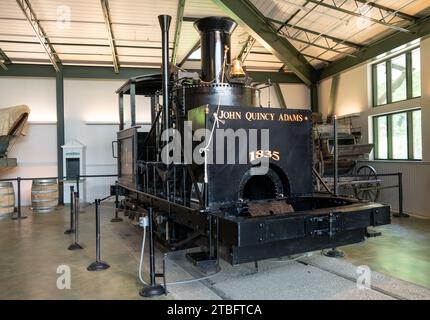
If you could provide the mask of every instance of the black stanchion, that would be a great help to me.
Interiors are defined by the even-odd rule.
[[[95,205],[96,227],[96,261],[90,264],[87,268],[88,271],[99,271],[107,269],[111,266],[105,262],[101,260],[100,237],[100,199],[96,199],[95,201]]]
[[[150,285],[143,288],[139,293],[142,297],[151,297],[161,295],[166,293],[165,288],[161,285],[157,285],[156,281],[155,262],[155,249],[153,229],[153,211],[152,207],[148,208],[149,239],[150,261]]]
[[[75,232],[74,243],[69,246],[68,249],[69,250],[76,250],[83,249],[83,248],[79,243],[79,197],[77,192],[74,192],[74,207],[75,211],[74,215],[75,225]]]
[[[80,187],[79,185],[80,181],[80,177],[78,174],[76,177],[76,190],[78,198],[79,198],[80,194],[79,196]]]
[[[17,180],[17,216],[12,218],[14,220],[18,220],[25,219],[28,217],[26,216],[22,216],[21,207],[21,177],[17,177],[16,182]]]
[[[119,210],[119,190],[118,181],[116,181],[115,184],[115,217],[110,220],[110,222],[121,222],[124,220],[118,216]]]
[[[398,179],[398,192],[399,190],[398,196],[399,212],[392,215],[395,217],[406,218],[410,217],[410,215],[403,212],[403,174],[400,172],[397,173]]]
[[[65,231],[64,233],[66,234],[70,234],[75,232],[74,227],[74,202],[73,204],[74,187],[72,186],[70,186],[70,228]]]

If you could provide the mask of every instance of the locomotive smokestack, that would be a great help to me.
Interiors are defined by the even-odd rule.
[[[231,33],[233,32],[237,25],[233,20],[227,17],[208,17],[197,20],[194,24],[194,26],[200,35],[201,47],[201,60],[202,80],[210,82],[214,80],[215,83],[220,83],[222,79],[222,74],[221,74],[224,61],[225,49],[226,45],[228,48],[226,59],[226,64],[230,64],[231,58],[230,41]]]
[[[162,33],[162,80],[163,102],[163,124],[164,130],[168,129],[169,125],[169,30],[172,17],[168,15],[159,15],[158,17],[160,26]]]

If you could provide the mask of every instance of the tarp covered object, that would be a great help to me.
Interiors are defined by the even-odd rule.
[[[0,109],[0,158],[6,157],[7,150],[12,139],[16,138],[21,135],[25,135],[26,133],[28,116],[30,112],[30,108],[25,105],[20,105],[7,108]]]

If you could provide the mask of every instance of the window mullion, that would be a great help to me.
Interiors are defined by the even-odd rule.
[[[407,94],[407,99],[412,99],[413,95],[413,88],[412,69],[412,52],[410,51],[406,53],[406,74]]]
[[[407,129],[408,149],[408,160],[413,160],[414,158],[414,154],[413,135],[413,122],[412,111],[408,111],[407,114]]]
[[[374,159],[378,159],[380,158],[379,153],[379,149],[378,132],[379,128],[378,127],[378,117],[373,117],[373,135],[374,153]]]
[[[387,99],[387,104],[393,103],[392,102],[392,75],[391,64],[392,66],[391,60],[387,60],[386,63],[386,81]]]
[[[386,121],[388,122],[386,123],[387,129],[387,145],[388,147],[387,158],[391,160],[393,159],[393,146],[392,127],[392,115],[387,115]]]
[[[373,103],[373,107],[376,107],[378,104],[378,92],[377,88],[378,84],[377,71],[377,65],[372,65],[372,93],[373,97],[372,99]]]

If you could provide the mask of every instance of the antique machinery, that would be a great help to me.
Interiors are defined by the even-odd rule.
[[[312,167],[312,116],[309,110],[270,109],[261,107],[258,89],[251,85],[252,80],[238,61],[231,60],[230,36],[237,24],[227,17],[206,17],[195,22],[195,27],[200,34],[202,51],[201,72],[190,72],[168,65],[167,18],[163,15],[160,19],[163,31],[163,74],[147,75],[130,79],[118,90],[120,106],[120,129],[117,140],[118,150],[119,185],[125,198],[123,204],[129,211],[130,219],[136,219],[149,208],[153,214],[154,231],[159,241],[173,250],[198,245],[202,252],[190,254],[189,258],[198,265],[216,264],[219,256],[233,265],[356,243],[365,240],[368,227],[390,224],[390,206],[327,195],[314,194]],[[135,95],[143,95],[151,98],[152,125],[149,132],[141,132],[135,121]],[[131,128],[124,129],[123,95],[129,95],[131,103]],[[173,134],[168,141],[162,141],[165,128],[180,133],[182,143],[172,144]],[[257,171],[256,159],[267,164],[267,170]],[[233,138],[219,135],[217,130],[233,132]],[[241,141],[239,131],[245,134],[249,141]],[[253,135],[257,135],[255,146],[249,143]],[[163,162],[163,151],[169,160],[175,160],[170,163]],[[195,139],[201,128],[206,133]],[[269,144],[262,143],[266,134]],[[234,163],[228,160],[231,154],[235,159]],[[188,144],[190,137],[194,137],[194,143]],[[219,144],[223,138],[227,143]]]

